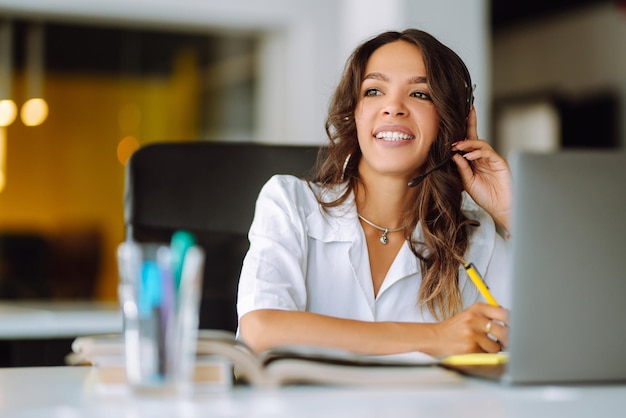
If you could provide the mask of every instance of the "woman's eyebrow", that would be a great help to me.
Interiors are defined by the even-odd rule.
[[[385,81],[389,81],[388,77],[381,73],[375,72],[373,73],[367,74],[364,78],[364,80],[371,79]]]
[[[412,78],[411,77],[410,82],[412,84],[427,84],[427,77],[423,76],[417,76]]]
[[[389,78],[384,74],[376,72],[372,73],[370,73],[365,76],[363,80],[371,79],[375,80],[379,80],[387,82],[389,81]],[[416,77],[412,77],[408,80],[409,84],[427,84],[427,77],[423,76],[414,76]]]

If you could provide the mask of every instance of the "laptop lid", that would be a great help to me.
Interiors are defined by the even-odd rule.
[[[626,375],[626,153],[614,151],[565,151],[553,154],[538,154],[523,152],[512,155],[510,161],[514,184],[514,203],[512,229],[512,302],[510,320],[509,348],[510,358],[503,377],[504,382],[513,384],[563,382],[625,381]]]

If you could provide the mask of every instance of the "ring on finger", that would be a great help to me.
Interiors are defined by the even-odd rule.
[[[486,325],[484,329],[486,334],[489,334],[491,332],[493,325],[492,321],[489,321]]]

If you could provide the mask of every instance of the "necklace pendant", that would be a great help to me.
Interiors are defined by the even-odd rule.
[[[381,244],[386,245],[388,242],[387,232],[388,234],[388,228],[385,228],[379,240],[380,240]]]

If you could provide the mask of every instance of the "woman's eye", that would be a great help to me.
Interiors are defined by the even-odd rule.
[[[365,97],[374,96],[378,96],[382,94],[378,89],[374,88],[369,88],[364,91],[364,95]]]
[[[411,94],[411,96],[416,98],[425,100],[432,101],[432,99],[430,95],[426,93],[417,91]]]

